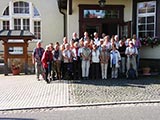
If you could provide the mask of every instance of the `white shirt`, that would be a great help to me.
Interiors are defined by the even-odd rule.
[[[138,54],[137,48],[136,47],[132,47],[131,49],[131,47],[127,47],[125,53],[126,54]]]
[[[100,52],[97,48],[96,50],[92,50],[92,62],[95,63],[99,63],[100,61],[99,56],[100,58]]]
[[[94,42],[98,47],[100,45],[100,41],[99,38],[94,38]]]

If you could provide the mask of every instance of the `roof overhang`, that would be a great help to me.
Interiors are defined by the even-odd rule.
[[[35,37],[30,31],[24,30],[1,30],[0,33],[0,40],[9,39],[25,39],[30,40],[35,39]]]

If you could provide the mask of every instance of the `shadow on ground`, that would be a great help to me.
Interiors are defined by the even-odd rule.
[[[102,79],[98,80],[77,80],[69,81],[73,84],[86,84],[90,85],[103,86],[127,86],[134,87],[145,88],[146,85],[159,84],[160,84],[160,76],[141,76],[143,77],[138,77],[140,78],[132,80],[130,79],[122,78],[114,79],[100,80]]]

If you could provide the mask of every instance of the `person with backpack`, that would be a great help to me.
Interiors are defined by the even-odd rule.
[[[41,47],[41,43],[39,40],[36,45],[36,49],[35,47],[32,53],[32,61],[34,65],[35,63],[35,71],[37,78],[38,82],[40,79],[39,80],[40,73],[43,77],[43,71],[41,59],[44,52],[44,48]]]
[[[133,68],[135,70],[136,76],[134,77],[138,77],[137,67],[136,58],[137,54],[138,56],[138,51],[136,47],[134,45],[132,41],[129,41],[129,46],[126,48],[125,53],[127,56],[127,63],[126,67],[127,65],[127,70],[126,77],[128,78],[129,77],[128,74],[130,72],[128,72],[130,68]]]

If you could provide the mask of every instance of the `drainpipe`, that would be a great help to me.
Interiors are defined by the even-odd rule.
[[[62,12],[61,5],[61,0],[57,0],[59,11],[63,16],[63,25],[64,23],[63,27],[64,31],[63,29],[63,35],[65,38],[66,32],[66,27],[65,23],[66,19],[66,16],[64,12]]]

